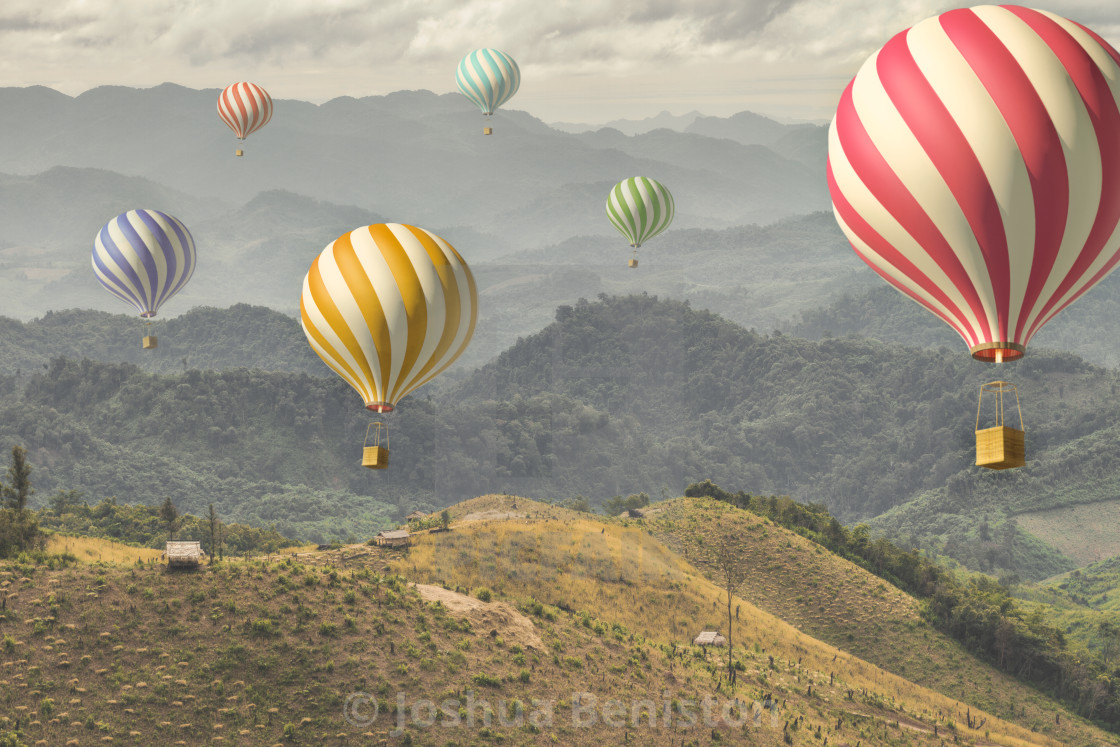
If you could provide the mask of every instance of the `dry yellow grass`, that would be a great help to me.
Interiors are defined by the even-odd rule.
[[[452,514],[460,516],[513,513],[542,518],[457,521],[450,532],[418,535],[408,554],[394,561],[394,570],[412,579],[466,589],[484,587],[513,598],[533,598],[558,607],[580,609],[603,621],[619,623],[655,642],[687,646],[702,628],[726,630],[726,595],[692,566],[643,529],[600,520],[520,498],[489,496],[457,506]],[[809,636],[745,600],[735,599],[741,615],[731,629],[738,656],[744,659],[748,676],[743,677],[744,694],[752,694],[760,684],[782,693],[812,685],[833,708],[850,713],[869,712],[864,704],[875,703],[930,726],[953,720],[966,738],[1004,745],[1053,744],[1051,739],[972,708],[972,718],[986,720],[983,731],[973,732],[963,726],[966,705],[883,670]],[[844,698],[848,689],[858,692],[855,702]]]
[[[282,548],[276,551],[274,554],[279,555],[291,555],[309,552],[316,551],[318,546],[315,544],[308,544],[295,547]]]
[[[87,563],[101,562],[119,565],[133,565],[139,559],[145,562],[152,561],[159,561],[162,552],[157,549],[134,547],[110,540],[90,537],[81,537],[53,534],[48,540],[47,551],[53,553],[72,553],[80,562]]]

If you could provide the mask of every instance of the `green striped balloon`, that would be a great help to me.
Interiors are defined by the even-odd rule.
[[[663,232],[672,222],[674,214],[674,200],[669,191],[661,184],[655,180],[644,177],[632,177],[618,183],[611,191],[606,203],[606,212],[611,222],[630,242],[631,246],[638,247],[645,241]]]

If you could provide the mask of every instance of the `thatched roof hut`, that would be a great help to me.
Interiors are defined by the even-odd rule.
[[[408,547],[410,542],[409,538],[410,536],[408,530],[384,530],[375,535],[375,542],[377,546],[400,547]]]
[[[414,510],[405,517],[406,521],[420,520],[424,519],[428,515],[423,512],[418,510]]]
[[[694,640],[694,645],[707,646],[727,646],[727,639],[717,631],[702,631]]]
[[[200,541],[167,541],[165,551],[169,567],[198,567],[205,556],[205,552],[201,550]]]

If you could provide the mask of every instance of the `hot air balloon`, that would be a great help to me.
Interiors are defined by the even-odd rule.
[[[609,219],[619,232],[628,239],[635,255],[629,260],[629,267],[634,268],[638,267],[637,249],[642,243],[666,230],[672,221],[674,214],[674,201],[670,192],[661,184],[655,180],[644,177],[632,177],[618,183],[611,191],[606,202],[606,211]]]
[[[258,85],[247,82],[240,82],[231,85],[224,89],[218,98],[217,109],[220,117],[227,124],[241,142],[250,134],[260,129],[270,121],[273,110],[273,104],[270,95]],[[236,149],[235,156],[243,156],[243,149]]]
[[[477,321],[477,288],[468,265],[450,244],[424,229],[402,224],[377,224],[356,229],[336,239],[315,259],[304,279],[300,303],[302,328],[314,352],[360,394],[367,409],[380,413],[391,412],[400,399],[447,368],[467,348]],[[363,450],[363,465],[377,470],[387,466],[388,448],[380,442],[381,424],[371,424],[379,438],[370,446],[369,428]]]
[[[98,281],[111,293],[134,307],[145,321],[146,330],[142,343],[143,349],[157,348],[158,339],[150,330],[151,318],[155,316],[160,306],[178,292],[191,277],[195,269],[196,253],[192,235],[178,219],[157,210],[138,209],[125,212],[108,222],[95,237],[92,255],[92,265]]]
[[[1031,337],[1050,319],[1114,269],[1120,257],[1120,110],[1120,55],[1090,29],[1051,13],[1014,6],[984,6],[945,12],[896,35],[867,60],[843,93],[830,128],[827,177],[836,219],[858,255],[891,284],[943,319],[961,335],[975,359],[996,363],[1022,358]],[[978,464],[983,445],[977,423]],[[1009,441],[1000,446],[1022,449]]]
[[[1013,6],[980,6],[941,13],[895,36],[867,60],[842,95],[829,131],[828,180],[835,216],[858,255],[891,284],[942,318],[962,336],[975,359],[998,362],[1019,359],[1040,327],[1110,272],[1120,259],[1117,228],[1120,219],[1120,129],[1120,56],[1093,31],[1052,13]]]
[[[492,129],[489,125],[489,119],[495,109],[510,99],[518,90],[520,83],[520,70],[514,59],[502,51],[487,48],[472,51],[463,58],[458,65],[456,78],[459,89],[466,97],[476,104],[487,118],[487,124],[482,132],[486,135],[492,134]]]

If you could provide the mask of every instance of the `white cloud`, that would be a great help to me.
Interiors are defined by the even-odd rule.
[[[47,85],[72,94],[103,84],[146,86],[168,81],[195,87],[220,87],[233,80],[250,79],[266,85],[277,97],[324,101],[339,95],[359,96],[405,89],[454,90],[453,68],[463,54],[476,47],[493,46],[511,53],[523,68],[522,90],[510,105],[549,119],[597,121],[618,116],[643,116],[664,109],[722,114],[747,108],[779,114],[826,118],[842,87],[866,57],[892,35],[929,16],[961,4],[931,0],[683,0],[453,0],[69,0],[4,0],[0,15],[0,85]],[[1048,0],[1047,9],[1080,21],[1120,46],[1120,6],[1113,0]]]

